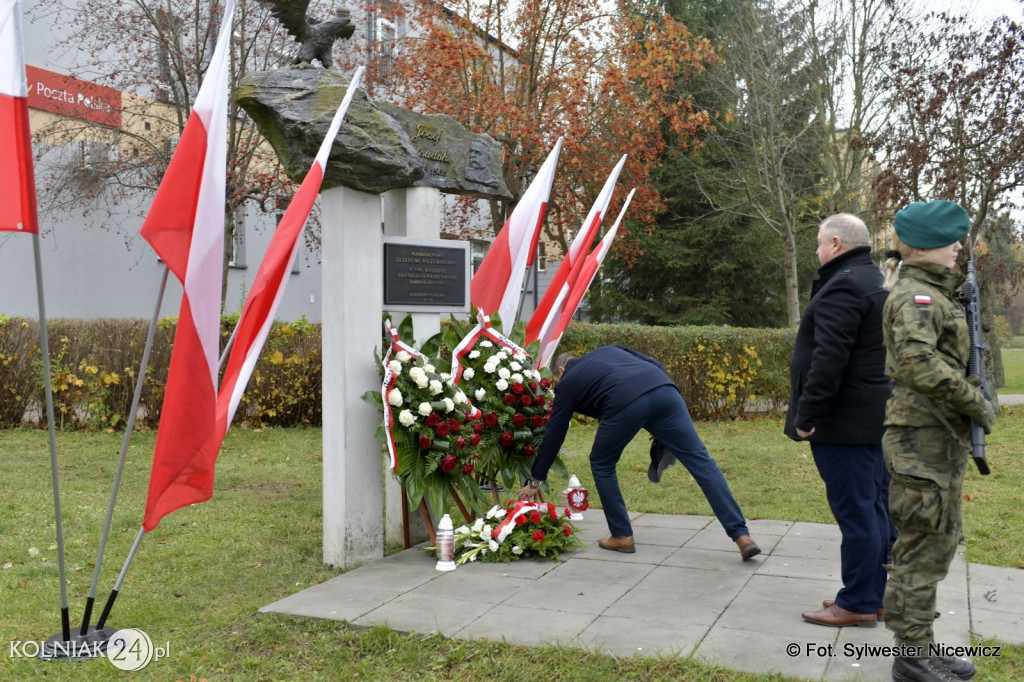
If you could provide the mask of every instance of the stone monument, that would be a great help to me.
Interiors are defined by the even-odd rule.
[[[371,101],[362,91],[356,93],[333,145],[325,172],[321,197],[322,326],[323,346],[323,538],[325,563],[346,569],[383,556],[383,468],[380,443],[372,436],[380,415],[359,399],[362,392],[380,385],[379,369],[373,361],[373,350],[382,344],[383,269],[382,230],[389,235],[433,239],[440,237],[440,192],[483,198],[512,199],[502,174],[502,148],[491,137],[467,131],[449,116],[420,114],[391,104]],[[348,85],[341,76],[321,67],[283,69],[250,74],[239,84],[235,96],[277,153],[289,177],[298,183],[309,168]],[[392,476],[387,477],[388,540],[401,536],[401,491]],[[439,314],[415,313],[412,320],[420,342],[440,330]]]

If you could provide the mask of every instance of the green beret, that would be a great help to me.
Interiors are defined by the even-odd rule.
[[[970,225],[969,217],[965,209],[956,203],[943,200],[936,200],[927,202],[913,202],[895,214],[894,229],[901,242],[911,247],[925,250],[944,247],[960,240],[968,233]]]

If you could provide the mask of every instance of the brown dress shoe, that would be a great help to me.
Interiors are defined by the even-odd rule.
[[[740,550],[741,556],[744,561],[748,560],[761,553],[760,547],[755,543],[749,535],[743,535],[735,541]]]
[[[834,627],[854,626],[861,627],[876,627],[878,618],[876,614],[861,614],[846,610],[834,604],[818,611],[810,612],[805,612],[801,615],[805,621],[825,626]]]
[[[616,551],[624,553],[635,553],[635,548],[633,536],[612,536],[606,539],[600,539],[598,543],[600,547],[607,550]]]
[[[880,607],[877,610],[877,618],[878,622],[884,622],[884,608]],[[823,600],[822,605],[823,607],[828,608],[835,604],[835,601],[831,599]]]

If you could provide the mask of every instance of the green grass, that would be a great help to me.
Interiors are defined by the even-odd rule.
[[[170,656],[134,674],[140,679],[282,680],[303,679],[444,680],[597,679],[727,681],[784,679],[705,666],[684,658],[624,659],[567,648],[532,649],[493,642],[467,642],[431,636],[397,634],[384,628],[356,629],[343,623],[255,613],[260,607],[338,574],[321,563],[321,457],[320,430],[232,430],[220,457],[213,500],[172,513],[144,539],[123,585],[109,625],[142,628],[159,644],[171,642]],[[0,610],[0,631],[6,640],[40,640],[60,631],[60,606],[47,440],[45,431],[0,430]],[[782,437],[780,420],[697,425],[749,517],[831,522],[820,482],[806,447]],[[59,433],[58,437],[69,600],[73,626],[77,626],[90,582],[121,439],[118,433]],[[1024,567],[1024,521],[1018,503],[1024,469],[1013,451],[1024,438],[1024,408],[1005,409],[989,444],[993,475],[984,479],[971,471],[964,508],[969,561]],[[154,434],[142,431],[134,435],[103,566],[96,611],[100,610],[140,526]],[[646,481],[647,441],[642,436],[628,448],[619,473],[630,509],[681,514],[710,514],[705,500],[680,466],[670,468],[659,486]],[[106,661],[50,663],[13,657],[0,655],[0,679],[89,680],[120,677]],[[979,661],[979,681],[1024,677],[1024,647],[1006,647],[1002,659]],[[570,470],[592,488],[586,458],[594,427],[573,428],[568,443]]]
[[[1004,372],[1005,386],[999,389],[999,393],[1006,394],[1024,394],[1024,349],[1016,348],[1018,349],[1002,349],[1001,352]]]

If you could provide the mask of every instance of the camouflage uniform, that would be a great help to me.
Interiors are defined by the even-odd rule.
[[[891,476],[889,504],[891,517],[900,534],[893,548],[884,602],[886,626],[895,633],[896,644],[927,646],[932,642],[937,583],[945,577],[956,550],[960,532],[962,487],[968,457],[970,416],[979,416],[988,405],[981,391],[966,380],[970,343],[964,309],[952,294],[965,280],[961,273],[926,261],[904,262],[899,279],[890,294],[884,308],[883,336],[886,349],[886,373],[898,382],[886,406],[886,432],[881,443]],[[939,412],[957,436],[932,411]]]

